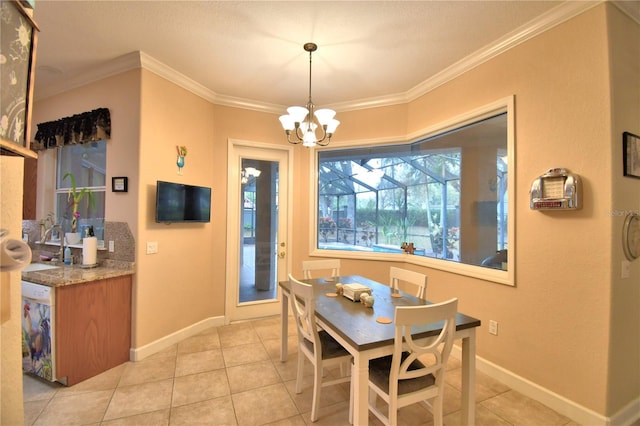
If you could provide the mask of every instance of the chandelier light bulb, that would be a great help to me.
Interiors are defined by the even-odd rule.
[[[326,131],[327,133],[332,135],[340,124],[340,121],[333,119],[328,123]]]
[[[330,109],[319,109],[315,111],[315,116],[320,124],[324,126],[324,125],[328,125],[331,120],[333,120],[334,115],[335,117],[336,112]]]
[[[285,131],[290,131],[294,130],[295,126],[294,118],[290,116],[292,115],[283,115],[279,117],[279,119]]]
[[[315,133],[311,132],[308,132],[304,134],[303,141],[303,146],[307,147],[311,147],[316,146],[316,138]]]
[[[287,109],[287,111],[295,123],[302,123],[308,115],[309,111],[308,109],[303,107],[297,106],[292,106]]]

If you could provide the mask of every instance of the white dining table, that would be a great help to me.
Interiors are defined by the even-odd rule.
[[[352,379],[354,388],[353,403],[354,425],[368,425],[368,396],[369,360],[392,354],[395,331],[394,323],[386,324],[377,321],[383,318],[394,319],[395,306],[411,306],[431,303],[399,291],[400,297],[393,297],[389,286],[360,276],[352,275],[337,277],[301,280],[314,286],[316,317],[318,324],[341,344],[354,358],[353,375]],[[461,339],[462,399],[461,404],[462,424],[473,425],[475,421],[475,381],[476,329],[482,323],[478,319],[459,313],[456,318],[456,339]],[[375,303],[372,309],[341,296],[337,297],[333,296],[337,282],[344,284],[359,283],[371,288]],[[289,281],[279,282],[283,294],[281,314],[281,361],[287,361],[287,346],[289,303]],[[438,324],[426,324],[422,327],[413,329],[414,338],[428,338],[438,333],[442,327]]]

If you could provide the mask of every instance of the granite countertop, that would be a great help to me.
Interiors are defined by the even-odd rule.
[[[105,260],[99,266],[91,268],[84,268],[79,265],[74,265],[54,264],[58,268],[27,272],[22,271],[21,280],[53,287],[57,287],[84,283],[99,280],[134,274],[135,270],[135,264],[131,262]]]

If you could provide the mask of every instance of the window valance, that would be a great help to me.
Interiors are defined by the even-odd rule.
[[[37,132],[35,136],[36,143],[32,144],[32,148],[36,150],[43,150],[71,144],[82,144],[110,138],[111,125],[109,108],[100,108],[95,110],[48,122],[37,124]]]

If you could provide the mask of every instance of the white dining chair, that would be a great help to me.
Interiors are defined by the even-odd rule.
[[[436,304],[417,306],[396,306],[394,321],[395,326],[394,349],[392,355],[370,361],[369,370],[369,410],[386,425],[397,426],[397,413],[400,408],[419,402],[424,402],[433,415],[435,425],[439,426],[443,425],[443,406],[444,380],[447,362],[451,351],[456,330],[457,298]],[[412,326],[434,323],[444,321],[441,333],[421,345],[412,338]],[[377,396],[386,402],[388,411],[386,415],[377,406]]]
[[[314,369],[314,380],[312,402],[311,421],[315,422],[318,416],[321,388],[350,381],[350,376],[343,376],[330,380],[323,379],[323,369],[341,365],[346,363],[350,364],[352,358],[345,348],[324,330],[318,330],[315,315],[315,305],[312,285],[302,283],[289,274],[291,306],[297,329],[298,341],[298,361],[296,383],[296,394],[302,393],[303,373],[305,358],[310,361]]]
[[[312,271],[327,271],[323,276],[332,277],[336,277],[340,275],[340,268],[341,264],[340,259],[324,259],[322,260],[308,260],[302,262],[303,274],[304,279],[309,279],[313,278]]]
[[[426,299],[427,279],[428,279],[427,275],[417,272],[396,267],[390,267],[390,285],[392,289],[399,290],[399,286],[400,282],[406,282],[416,287],[417,290],[415,296],[421,299]]]

